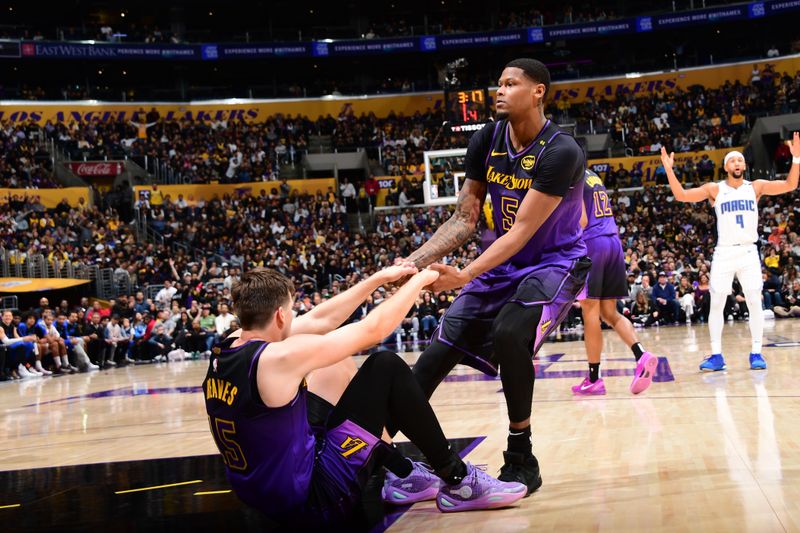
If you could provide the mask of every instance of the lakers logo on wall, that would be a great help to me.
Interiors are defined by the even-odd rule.
[[[536,157],[532,155],[529,155],[522,158],[521,162],[521,166],[525,171],[531,170],[534,166],[536,159]]]
[[[340,444],[341,451],[341,455],[346,458],[347,458],[356,453],[360,450],[368,446],[368,444],[358,437],[354,438],[349,436]]]

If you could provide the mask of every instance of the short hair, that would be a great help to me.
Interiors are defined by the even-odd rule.
[[[294,291],[294,286],[290,279],[275,270],[263,268],[255,268],[242,274],[241,278],[233,283],[232,295],[234,311],[240,321],[242,328],[248,330],[264,327],[269,324],[276,309],[285,303],[290,298]]]
[[[517,58],[506,64],[505,68],[520,68],[528,78],[537,83],[545,84],[545,96],[548,94],[551,83],[551,77],[548,68],[540,61],[530,58]]]

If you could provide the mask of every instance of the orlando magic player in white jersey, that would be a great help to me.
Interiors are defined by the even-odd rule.
[[[791,169],[786,179],[773,181],[761,180],[750,181],[743,179],[746,167],[743,155],[736,151],[729,152],[724,158],[723,167],[727,174],[725,181],[705,184],[697,188],[685,190],[673,172],[674,153],[669,154],[662,148],[661,159],[666,171],[671,189],[677,201],[694,203],[708,200],[714,208],[717,216],[718,241],[713,257],[710,279],[711,298],[709,320],[712,354],[701,363],[700,369],[704,371],[718,371],[726,368],[722,352],[723,313],[727,295],[731,292],[734,275],[739,279],[750,312],[749,323],[752,339],[750,358],[750,368],[756,370],[767,368],[761,353],[763,327],[761,262],[756,243],[758,239],[758,201],[762,195],[777,195],[793,191],[797,188],[800,175],[800,136],[795,131],[791,142],[787,142],[793,157]]]

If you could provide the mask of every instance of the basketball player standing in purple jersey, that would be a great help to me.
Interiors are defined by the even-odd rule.
[[[459,295],[446,312],[429,347],[422,354],[412,370],[428,396],[460,361],[495,377],[500,372],[510,422],[507,448],[499,480],[523,482],[532,493],[542,485],[538,462],[532,453],[530,421],[535,374],[531,359],[546,338],[560,324],[583,286],[590,266],[580,226],[585,156],[577,141],[544,116],[544,101],[550,85],[550,74],[544,63],[523,57],[507,64],[500,77],[496,98],[497,121],[486,126],[471,138],[465,160],[465,181],[454,213],[423,246],[402,261],[412,261],[419,268],[429,265],[441,273],[432,290],[440,291],[464,286]],[[474,231],[488,190],[491,196],[496,240],[463,270],[433,263],[465,243]]]
[[[571,389],[575,395],[604,395],[606,391],[600,372],[602,342],[601,319],[613,328],[628,347],[632,350],[637,362],[634,378],[630,386],[631,393],[637,394],[647,389],[652,381],[658,362],[657,357],[645,351],[636,336],[631,322],[617,312],[617,300],[627,297],[626,265],[617,227],[606,190],[599,176],[591,170],[586,170],[583,197],[583,213],[581,224],[584,228],[583,238],[588,250],[588,255],[592,262],[592,267],[589,273],[586,287],[579,297],[584,320],[584,338],[589,366],[589,376]]]
[[[238,338],[230,337],[214,348],[203,387],[211,432],[224,461],[229,482],[240,499],[283,524],[317,527],[340,525],[351,517],[368,477],[374,468],[382,463],[393,473],[383,495],[388,502],[402,497],[408,502],[435,498],[439,509],[446,512],[505,507],[526,496],[524,484],[500,482],[459,458],[451,449],[429,404],[406,363],[394,353],[383,351],[369,356],[341,394],[323,426],[315,432],[310,425],[307,404],[312,397],[317,372],[325,372],[349,360],[350,356],[379,342],[398,326],[423,288],[438,278],[438,273],[429,269],[415,274],[399,291],[359,322],[335,329],[379,286],[416,271],[412,268],[397,266],[381,271],[294,321],[292,311],[294,287],[289,279],[276,271],[260,268],[248,271],[233,285],[232,298],[242,329]],[[408,461],[380,439],[389,414],[404,434],[425,454],[434,472]]]

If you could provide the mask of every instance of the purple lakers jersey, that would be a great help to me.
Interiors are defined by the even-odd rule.
[[[585,183],[583,193],[583,200],[587,216],[587,224],[584,230],[584,240],[588,240],[601,235],[610,235],[617,236],[619,232],[613,216],[610,199],[600,177],[594,171],[586,169],[585,174]]]
[[[254,340],[235,348],[231,348],[232,338],[214,348],[203,387],[211,432],[225,464],[227,475],[233,489],[241,500],[269,515],[276,517],[295,514],[307,500],[314,462],[315,440],[308,422],[305,384],[299,388],[297,395],[288,405],[270,409],[260,400],[256,379],[259,357],[268,343]]]
[[[506,120],[501,120],[494,124],[489,124],[472,137],[466,158],[466,178],[486,181],[492,204],[494,228],[497,238],[510,230],[515,220],[517,211],[529,189],[535,189],[541,192],[562,197],[559,205],[521,250],[508,261],[513,265],[520,267],[551,261],[568,263],[585,255],[586,249],[582,241],[580,223],[585,156],[575,139],[548,120],[536,138],[521,151],[515,152],[510,139],[510,128]]]

